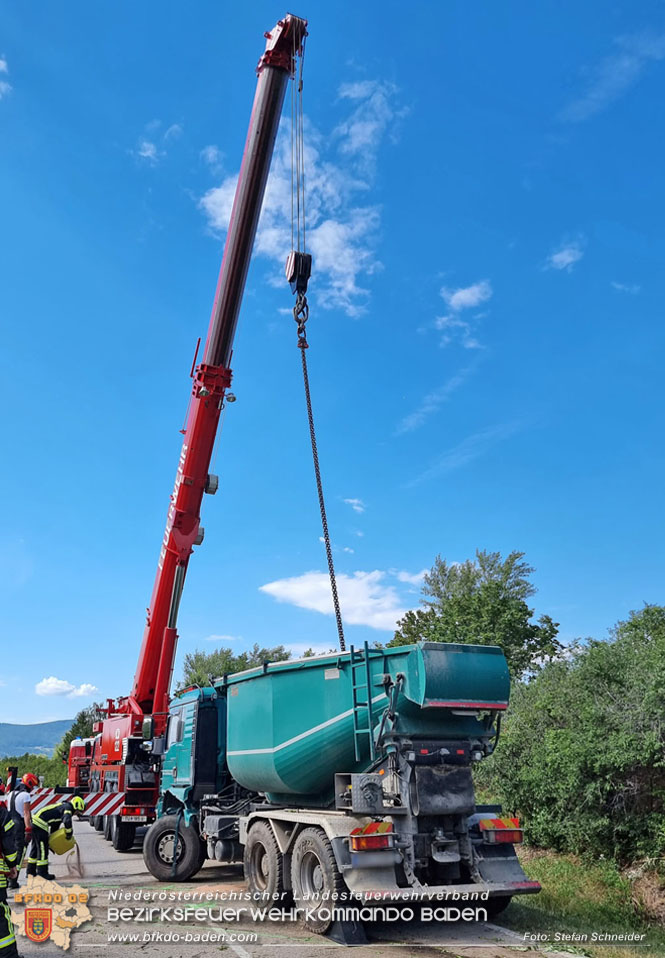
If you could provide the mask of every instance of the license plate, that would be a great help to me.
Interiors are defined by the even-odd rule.
[[[123,822],[136,822],[140,823],[149,821],[147,816],[126,815],[122,815],[121,818]]]

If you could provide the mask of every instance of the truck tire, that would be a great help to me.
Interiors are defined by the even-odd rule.
[[[284,860],[279,848],[272,829],[268,823],[259,821],[253,824],[249,831],[243,857],[244,874],[251,894],[271,896],[275,894],[283,895],[285,891],[284,882]]]
[[[146,866],[152,875],[159,881],[187,881],[201,868],[204,860],[201,848],[202,843],[194,827],[185,825],[182,818],[178,824],[178,815],[169,815],[158,819],[149,828],[143,841],[143,855]],[[176,826],[178,833],[175,868],[173,867]]]
[[[131,823],[124,823],[121,816],[114,816],[111,831],[111,841],[114,849],[118,851],[127,851],[131,849],[134,843],[136,831],[136,826]]]
[[[104,816],[94,816],[93,821],[94,827],[97,832],[101,832],[103,830],[104,820]]]
[[[498,896],[489,898],[486,902],[480,904],[486,909],[488,917],[490,920],[502,913],[508,906],[512,900],[512,896]]]
[[[105,840],[110,841],[112,836],[112,816],[108,815],[103,816],[103,836]]]
[[[306,901],[308,913],[315,910],[317,894],[321,896],[320,907],[328,911],[344,892],[346,887],[338,869],[330,841],[321,829],[313,827],[303,830],[297,838],[293,847],[291,869],[291,879],[295,903]],[[332,923],[332,918],[327,916],[319,918],[317,915],[302,920],[305,928],[318,934],[326,934]]]

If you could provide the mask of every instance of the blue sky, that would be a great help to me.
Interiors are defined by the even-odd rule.
[[[298,13],[310,19],[304,90],[311,239],[314,254],[309,359],[330,521],[349,641],[388,640],[396,617],[419,601],[419,574],[438,554],[461,561],[478,549],[523,550],[537,570],[535,608],[559,620],[563,639],[598,635],[644,601],[663,602],[663,196],[662,102],[665,91],[665,19],[661,3],[418,3],[331,4],[313,0]],[[126,694],[131,685],[177,461],[195,339],[205,334],[222,249],[225,220],[247,128],[263,34],[286,11],[273,4],[117,4],[17,5],[0,2],[0,304],[5,437],[0,720],[25,722],[67,717],[94,698]],[[337,640],[329,609],[290,295],[280,278],[289,244],[288,163],[280,140],[240,320],[233,366],[236,403],[228,409],[216,456],[221,491],[204,502],[205,543],[192,557],[181,613],[179,654],[223,644],[331,648]]]

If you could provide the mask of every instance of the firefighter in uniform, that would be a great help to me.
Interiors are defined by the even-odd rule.
[[[12,790],[7,801],[7,806],[16,828],[17,859],[16,863],[17,873],[21,870],[26,849],[32,835],[32,829],[30,803],[30,792],[39,785],[39,779],[32,773],[27,773],[23,777],[17,788]],[[15,889],[19,887],[18,874],[15,879],[10,879],[8,884],[9,888]]]
[[[0,958],[18,958],[15,935],[11,917],[11,912],[7,899],[7,878],[12,879],[16,877],[16,870],[17,848],[14,823],[4,804],[0,802]]]
[[[39,876],[51,881],[55,878],[48,871],[49,835],[64,826],[66,836],[71,837],[73,833],[72,815],[81,816],[85,810],[84,800],[79,796],[73,796],[73,798],[46,806],[32,815],[32,839],[28,856],[27,875]]]

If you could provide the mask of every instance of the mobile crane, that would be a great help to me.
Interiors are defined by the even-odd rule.
[[[200,515],[203,495],[216,493],[219,478],[209,472],[220,416],[230,384],[233,341],[288,81],[292,78],[307,35],[307,21],[288,14],[266,35],[266,46],[257,66],[258,82],[202,360],[197,366],[198,344],[191,373],[193,381],[190,403],[157,569],[132,690],[128,696],[107,700],[106,717],[94,726],[95,740],[89,751],[89,773],[81,775],[81,742],[70,751],[69,785],[81,785],[87,777],[88,809],[93,817],[107,816],[106,834],[118,850],[131,848],[137,824],[154,821],[159,789],[159,774],[169,708],[169,695],[177,642],[177,618],[192,549],[204,540]]]

